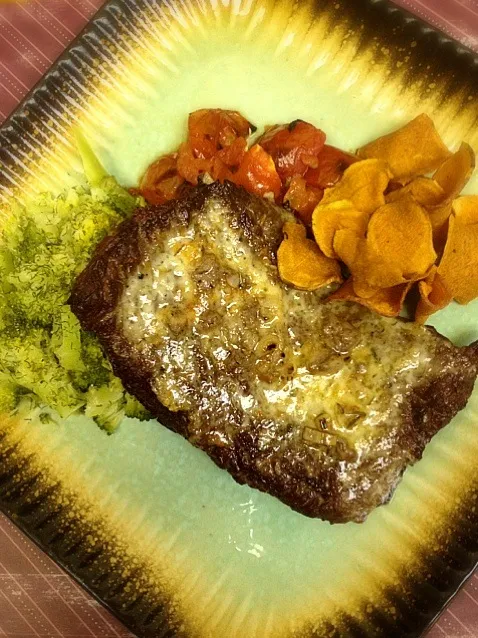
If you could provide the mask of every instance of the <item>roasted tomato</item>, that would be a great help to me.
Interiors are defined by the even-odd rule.
[[[219,109],[201,109],[190,114],[188,122],[188,138],[192,151],[196,158],[201,159],[211,159],[219,150],[229,148],[238,137],[247,138],[255,128],[238,112]]]
[[[164,156],[151,165],[141,181],[140,191],[149,202],[162,203],[179,196],[185,182],[196,185],[202,175],[208,175],[212,180],[231,181],[258,195],[272,194],[277,203],[284,201],[308,224],[312,213],[323,194],[323,190],[335,184],[349,165],[356,161],[355,157],[325,144],[325,134],[314,126],[301,120],[297,120],[287,125],[279,125],[269,128],[256,145],[247,151],[247,139],[254,128],[239,112],[220,109],[201,109],[190,114],[188,122],[188,139],[179,148],[178,153]]]
[[[324,145],[322,152],[318,155],[317,162],[317,166],[308,168],[304,176],[308,185],[325,190],[324,189],[334,186],[340,180],[345,170],[352,164],[359,160],[355,156],[344,152],[332,146]]]
[[[140,189],[147,188],[153,188],[164,179],[177,174],[177,153],[166,155],[161,157],[150,165],[140,181]]]
[[[223,181],[226,179],[231,179],[232,175],[238,168],[246,153],[247,145],[245,138],[236,138],[232,144],[228,147],[218,151],[208,159],[196,157],[190,142],[183,143],[180,148],[177,161],[178,173],[187,181],[193,184],[197,184],[200,175],[207,173],[215,180]]]
[[[267,130],[258,142],[273,158],[278,173],[284,183],[288,184],[288,180],[295,175],[304,175],[309,167],[317,165],[317,158],[323,149],[326,137],[325,133],[314,126],[301,120],[297,120],[287,125],[278,125]]]
[[[224,148],[217,152],[216,156],[227,166],[231,168],[237,168],[242,161],[247,150],[247,140],[243,137],[238,137],[227,147]]]
[[[211,174],[214,161],[212,157],[208,159],[196,157],[188,141],[180,146],[178,155],[177,166],[179,175],[192,184],[197,185],[199,176],[201,174],[207,173]]]
[[[180,188],[184,182],[184,178],[178,174],[177,165],[177,154],[172,154],[161,157],[149,166],[140,183],[139,191],[148,202],[152,204],[161,204],[175,198],[178,194]]]
[[[237,170],[246,152],[248,137],[253,127],[250,123],[237,112],[218,109],[203,109],[192,113],[189,117],[187,142],[181,145],[178,156],[178,172],[187,181],[193,184],[197,184],[200,175],[207,173],[215,180],[231,179],[232,172]]]
[[[295,211],[297,215],[306,225],[310,225],[312,220],[312,214],[316,206],[321,200],[323,196],[323,190],[312,186],[308,186],[304,178],[297,174],[291,179],[289,187],[284,197],[284,202],[289,204],[290,207]]]
[[[251,193],[262,196],[266,194],[272,193],[275,199],[279,199],[282,188],[282,184],[272,158],[260,145],[256,144],[246,152],[237,172],[232,175],[231,181],[242,186]]]

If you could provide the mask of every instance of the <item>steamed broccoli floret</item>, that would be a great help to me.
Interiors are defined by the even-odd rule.
[[[33,258],[29,260],[29,252],[20,246],[23,256],[19,261],[15,270],[6,277],[6,282],[12,287],[9,295],[12,305],[26,316],[29,320],[46,326],[51,324],[55,315],[60,307],[65,303],[71,286],[75,264],[75,260],[65,252],[43,245],[38,247]]]
[[[90,193],[80,189],[71,191],[54,199],[46,195],[26,211],[20,211],[20,222],[16,224],[12,221],[4,231],[4,249],[2,259],[5,283],[13,304],[24,312],[27,317],[44,325],[50,324],[59,307],[66,303],[74,279],[85,266],[97,244],[137,206],[137,200],[120,188],[112,178],[105,178],[104,184],[97,187]]]
[[[0,375],[0,414],[9,414],[14,411],[18,401],[17,386],[13,383],[4,375]]]
[[[81,359],[84,364],[84,370],[81,371],[77,370],[71,372],[71,375],[77,388],[82,391],[87,391],[90,386],[100,387],[109,383],[113,377],[113,373],[110,365],[104,354],[102,349],[97,339],[93,334],[81,330],[80,334],[81,340]]]
[[[52,329],[51,342],[51,347],[61,366],[68,371],[82,372],[86,369],[82,357],[81,328],[78,320],[71,310],[69,306],[65,305],[59,309],[58,314],[54,317]]]
[[[97,202],[107,202],[108,205],[121,214],[123,218],[130,216],[138,206],[143,206],[145,203],[143,198],[133,196],[126,190],[120,186],[114,178],[108,176],[103,179],[98,186],[91,189],[92,195]]]
[[[39,418],[55,418],[55,413],[64,418],[81,408],[102,427],[111,432],[121,421],[127,401],[120,381],[115,378],[96,338],[82,330],[67,303],[73,281],[85,266],[97,244],[142,202],[120,187],[113,178],[108,177],[97,160],[89,156],[90,188],[77,187],[56,197],[44,193],[28,209],[13,203],[7,222],[3,224],[0,236],[0,373],[0,413],[6,413],[16,408],[24,413],[32,408]]]
[[[137,399],[128,393],[125,393],[125,415],[131,418],[135,418],[141,421],[147,420],[151,418],[151,415]]]
[[[36,395],[40,403],[52,407],[63,417],[69,416],[84,404],[84,400],[72,384],[67,370],[60,366],[51,349],[50,334],[43,328],[32,328],[28,333],[12,338],[0,339],[0,368],[9,381],[19,387]]]
[[[86,394],[86,402],[85,415],[91,418],[102,428],[111,434],[118,426],[125,415],[124,409],[125,401],[124,390],[120,380],[114,376],[108,385],[104,385],[98,388],[91,386]]]

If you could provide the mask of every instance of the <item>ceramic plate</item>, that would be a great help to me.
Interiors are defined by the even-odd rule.
[[[478,443],[478,395],[476,391],[465,410],[430,443],[421,461],[407,471],[390,504],[374,511],[365,524],[332,525],[298,515],[277,500],[237,484],[198,450],[153,421],[141,424],[127,419],[110,438],[85,418],[70,418],[58,426],[0,419],[0,506],[48,552],[106,604],[139,636],[202,638],[285,638],[313,636],[419,636],[475,565],[478,549],[477,473]],[[469,52],[384,2],[367,0],[301,2],[264,0],[116,0],[109,2],[2,129],[0,196],[4,203],[15,197],[25,201],[44,190],[57,192],[77,179],[80,164],[72,142],[72,126],[78,123],[109,171],[123,184],[131,187],[154,158],[175,148],[181,140],[189,111],[203,107],[236,108],[258,126],[302,117],[326,130],[331,144],[350,150],[425,111],[432,116],[449,147],[456,148],[463,138],[478,150],[478,60]],[[460,345],[478,338],[478,303],[458,308],[452,306],[437,315],[434,324]],[[476,178],[469,189],[478,193]]]

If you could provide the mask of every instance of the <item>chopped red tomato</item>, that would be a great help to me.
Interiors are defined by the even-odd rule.
[[[271,128],[257,141],[273,158],[279,176],[285,182],[297,174],[303,176],[309,167],[317,165],[316,160],[324,146],[326,137],[325,133],[314,126],[301,120],[297,120],[287,125],[279,125]]]
[[[182,145],[179,150],[177,164],[178,173],[187,181],[193,184],[197,184],[200,175],[207,173],[215,180],[223,181],[226,179],[231,179],[233,172],[237,170],[246,153],[247,145],[247,141],[243,138],[236,138],[232,144],[227,148],[216,151],[209,159],[196,157],[190,143],[188,142]]]
[[[139,192],[151,203],[163,203],[180,195],[181,189],[186,183],[197,185],[201,175],[208,174],[213,181],[229,180],[260,196],[271,194],[277,202],[285,201],[306,224],[310,224],[313,210],[322,198],[324,189],[332,186],[339,181],[343,173],[357,158],[336,148],[325,144],[326,134],[309,123],[297,119],[289,124],[270,127],[255,145],[248,150],[247,139],[254,127],[238,112],[219,109],[201,109],[190,114],[188,122],[188,139],[179,148],[178,153],[164,156],[150,166],[141,181]]]
[[[213,161],[212,157],[208,159],[196,157],[188,141],[180,146],[178,155],[177,166],[179,175],[192,184],[197,185],[199,176],[200,174],[212,172]]]
[[[140,183],[140,189],[147,188],[152,188],[163,179],[170,176],[177,174],[177,153],[163,156],[151,164],[143,176]]]
[[[247,149],[247,142],[245,138],[240,137],[235,139],[229,147],[219,150],[213,159],[213,163],[211,175],[214,180],[218,180],[222,182],[226,180],[233,181],[233,175],[238,169],[245,156]]]
[[[251,124],[237,112],[218,109],[201,109],[190,114],[188,124],[188,141],[180,146],[178,157],[178,172],[186,181],[197,185],[200,174],[208,173],[215,180],[231,179],[232,171],[236,171],[244,156],[247,148],[247,137],[253,128]]]
[[[177,154],[170,154],[162,157],[149,166],[140,183],[139,191],[148,202],[154,204],[161,204],[177,197],[180,188],[184,182],[184,178],[178,175],[177,166]]]
[[[312,214],[316,206],[321,200],[323,196],[323,190],[312,186],[308,186],[304,178],[299,175],[295,175],[291,180],[288,191],[284,197],[284,202],[289,204],[289,205],[306,225],[310,225],[312,220]]]
[[[279,176],[277,172],[272,158],[260,145],[256,144],[246,152],[237,172],[232,177],[232,181],[237,184],[242,186],[251,193],[262,196],[271,192],[275,199],[279,198],[282,188],[282,184]]]
[[[141,194],[148,203],[156,205],[162,204],[173,199],[176,199],[179,195],[179,190],[184,183],[184,179],[178,176],[172,177],[164,180],[153,189],[146,188],[141,190]]]
[[[318,155],[316,167],[309,167],[304,176],[307,184],[324,190],[333,186],[340,180],[345,170],[352,164],[358,160],[355,156],[344,152],[339,149],[325,144],[321,153]]]
[[[243,137],[238,137],[227,147],[224,148],[217,152],[217,157],[227,166],[231,168],[237,168],[243,159],[247,149],[247,140]]]
[[[253,128],[251,124],[238,112],[219,109],[201,109],[190,114],[188,122],[188,139],[194,156],[199,159],[211,159],[219,150],[224,149],[232,145],[236,139],[240,137],[247,138]]]

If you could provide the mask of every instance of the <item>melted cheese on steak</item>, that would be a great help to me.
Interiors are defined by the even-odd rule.
[[[259,258],[224,221],[222,201],[213,199],[207,202],[207,213],[195,218],[190,226],[159,233],[152,252],[130,277],[120,304],[122,329],[125,336],[155,367],[155,391],[160,401],[171,411],[188,410],[195,415],[190,435],[202,445],[230,445],[239,429],[247,428],[250,422],[260,423],[258,445],[261,450],[288,444],[291,438],[301,439],[324,464],[339,461],[344,472],[346,462],[360,463],[363,452],[370,454],[371,446],[384,455],[408,388],[431,373],[435,339],[419,325],[384,319],[377,323],[376,316],[359,307],[341,303],[323,304],[323,297],[329,292],[311,293],[289,288],[279,281],[276,268],[270,264],[258,263]]]

